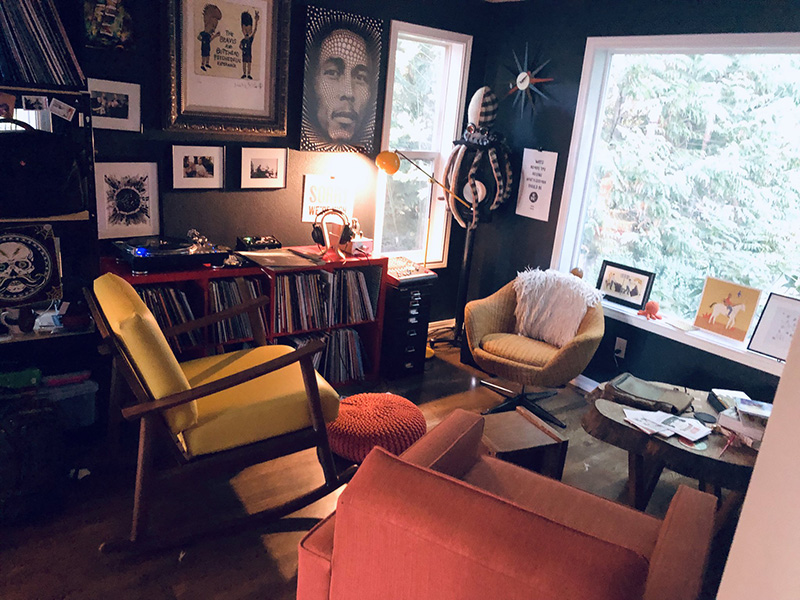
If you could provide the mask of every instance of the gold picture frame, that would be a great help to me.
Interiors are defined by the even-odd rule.
[[[166,130],[214,134],[285,136],[287,132],[288,65],[290,25],[290,0],[167,0],[168,45],[168,89]]]

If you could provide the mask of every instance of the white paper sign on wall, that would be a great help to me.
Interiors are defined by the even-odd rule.
[[[537,220],[548,221],[555,172],[558,154],[554,152],[543,151],[526,148],[524,152],[521,173],[521,179],[517,201],[516,214]]]
[[[324,210],[334,208],[342,211],[352,218],[355,200],[355,191],[352,185],[343,180],[325,175],[305,174],[302,210],[302,222],[314,222],[317,214]]]

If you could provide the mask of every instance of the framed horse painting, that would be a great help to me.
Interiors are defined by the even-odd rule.
[[[718,279],[711,277],[707,277],[694,323],[695,326],[738,341],[743,342],[746,337],[760,298],[761,290]]]

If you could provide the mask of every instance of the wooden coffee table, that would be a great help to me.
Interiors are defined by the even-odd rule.
[[[484,429],[483,442],[491,454],[499,458],[558,480],[562,477],[568,444],[567,438],[523,407],[517,407],[515,411],[510,411],[484,415]]]
[[[687,447],[676,435],[665,439],[647,434],[629,424],[625,420],[623,409],[630,407],[598,397],[602,391],[602,386],[587,396],[592,405],[583,418],[582,426],[593,437],[628,451],[629,457],[629,480],[628,484],[629,504],[640,510],[645,510],[662,471],[666,468],[699,481],[699,487],[705,491],[713,491],[721,499],[721,488],[732,491],[719,506],[718,522],[723,521],[727,516],[741,501],[748,486],[757,454],[749,448],[731,446],[722,455],[727,439],[723,436],[712,432],[705,440],[705,449]],[[696,411],[717,414],[707,403],[707,392],[687,390],[693,397],[693,406]]]

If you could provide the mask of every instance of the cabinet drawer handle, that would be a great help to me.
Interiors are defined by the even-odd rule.
[[[407,329],[407,336],[409,337],[413,337],[417,336],[417,331],[413,329],[409,329],[408,331]]]

